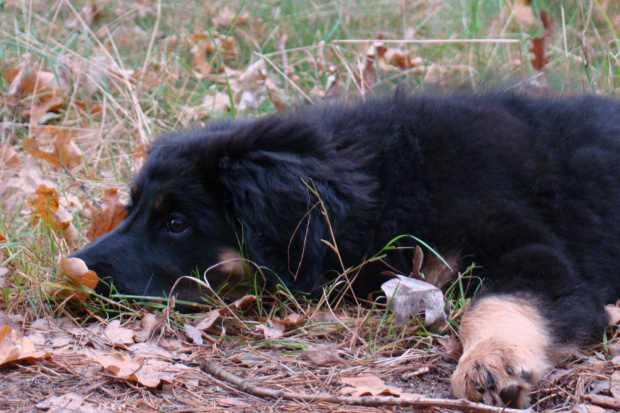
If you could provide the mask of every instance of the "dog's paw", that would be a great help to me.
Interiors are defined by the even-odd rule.
[[[544,319],[540,316],[534,304],[531,300],[509,296],[490,296],[476,301],[466,312],[462,320],[459,334],[463,345],[464,352],[452,377],[452,388],[457,397],[498,406],[508,406],[514,408],[525,408],[529,406],[531,390],[552,366],[550,347],[551,338]]]
[[[506,342],[500,338],[496,338],[481,343],[469,349],[461,358],[452,378],[452,386],[454,393],[457,397],[496,406],[506,406],[514,408],[527,408],[530,403],[530,392],[536,384],[547,372],[547,364],[543,356],[527,355],[520,352],[512,343]]]

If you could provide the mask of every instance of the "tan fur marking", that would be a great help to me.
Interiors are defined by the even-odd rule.
[[[217,268],[222,272],[228,274],[232,275],[236,277],[241,277],[243,274],[243,264],[238,252],[233,249],[222,249],[218,255],[219,261],[220,263]]]
[[[494,405],[505,405],[500,396],[501,391],[512,386],[517,386],[519,390],[517,402],[509,407],[524,408],[529,405],[529,391],[549,370],[553,363],[550,349],[552,344],[550,334],[543,319],[539,314],[532,299],[519,298],[512,296],[491,296],[475,301],[462,318],[459,334],[464,352],[452,377],[452,388],[457,397]],[[493,379],[489,387],[489,373]]]

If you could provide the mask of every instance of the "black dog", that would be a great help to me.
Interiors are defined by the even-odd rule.
[[[525,407],[529,402],[529,391],[557,360],[579,345],[601,338],[607,321],[603,303],[620,298],[620,101],[592,96],[536,98],[512,94],[459,95],[437,96],[402,96],[372,99],[358,105],[323,104],[253,120],[213,122],[201,129],[157,139],[140,174],[134,180],[129,215],[117,228],[75,254],[102,278],[111,277],[121,292],[159,296],[170,289],[179,276],[202,272],[220,262],[209,274],[210,283],[217,284],[239,269],[234,259],[241,249],[274,280],[301,291],[316,290],[343,271],[368,260],[396,236],[410,233],[463,266],[475,261],[480,267],[474,274],[484,279],[482,290],[463,317],[460,334],[465,350],[452,379],[455,395],[491,404]],[[396,249],[356,273],[358,294],[378,289],[383,280],[379,274],[389,266],[407,274],[412,265],[411,249]],[[332,241],[332,231],[340,256],[320,240]],[[180,292],[183,298],[199,298],[189,287]]]

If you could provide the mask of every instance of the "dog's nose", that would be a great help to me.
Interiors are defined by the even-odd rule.
[[[511,408],[517,405],[521,390],[517,385],[511,385],[501,390],[500,397],[504,404],[509,405]]]

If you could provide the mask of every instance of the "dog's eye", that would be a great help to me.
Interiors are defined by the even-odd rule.
[[[175,233],[180,233],[184,231],[187,227],[186,223],[183,219],[179,218],[173,218],[169,220],[168,220],[166,224],[166,228],[168,232]]]

